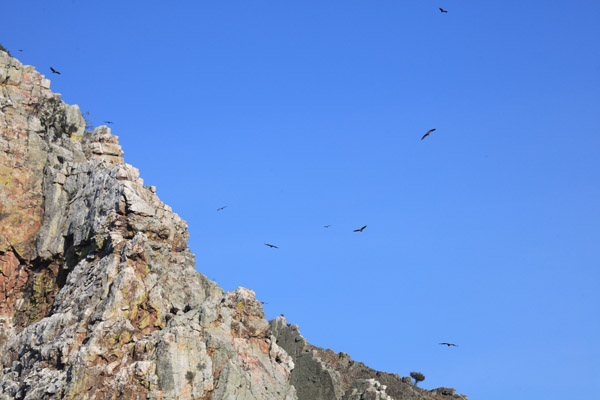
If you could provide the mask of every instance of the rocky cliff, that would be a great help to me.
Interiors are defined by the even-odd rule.
[[[436,399],[465,398],[444,387],[430,392],[412,386],[409,378],[377,372],[341,354],[313,347],[282,316],[269,323],[252,291],[242,288],[227,293],[195,269],[194,258],[187,246],[187,224],[156,196],[154,187],[144,186],[137,169],[125,163],[117,139],[105,125],[86,133],[86,124],[78,107],[65,104],[50,89],[50,82],[30,66],[26,66],[0,50],[0,399],[298,399],[305,400],[412,399]]]

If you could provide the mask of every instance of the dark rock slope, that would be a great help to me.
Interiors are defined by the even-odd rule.
[[[86,133],[85,121],[76,105],[70,106],[49,90],[50,82],[33,69],[0,50],[0,399],[348,399],[453,399],[450,388],[430,392],[412,388],[410,382],[395,375],[379,373],[343,355],[313,347],[280,317],[269,324],[252,290],[241,288],[227,293],[195,270],[194,259],[187,246],[187,224],[157,198],[154,188],[144,185],[137,169],[125,163],[117,139],[105,125]]]
[[[284,349],[292,358],[295,366],[291,372],[290,381],[296,388],[299,399],[325,400],[334,399],[396,399],[417,400],[436,399],[440,400],[461,399],[468,399],[463,395],[456,395],[453,388],[440,388],[430,391],[419,388],[414,388],[410,377],[401,377],[396,374],[385,373],[374,370],[359,362],[353,361],[348,354],[342,352],[338,353],[311,345],[299,332],[299,325],[289,325],[283,317],[278,317],[271,322],[271,329],[278,345]],[[364,397],[356,397],[357,394]]]

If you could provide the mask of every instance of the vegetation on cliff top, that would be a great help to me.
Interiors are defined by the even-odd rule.
[[[0,50],[5,52],[8,53],[9,56],[12,56],[9,50],[7,50],[1,43],[0,46]]]
[[[417,387],[418,382],[426,380],[425,379],[425,377],[422,373],[418,372],[411,372],[410,375],[415,381],[413,386]]]

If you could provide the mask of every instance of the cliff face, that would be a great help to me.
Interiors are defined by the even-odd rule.
[[[85,121],[77,106],[68,106],[49,90],[50,82],[33,69],[0,52],[0,399],[317,399],[381,399],[396,398],[417,399],[450,398],[454,395],[413,389],[408,381],[395,375],[381,374],[343,356],[311,346],[282,318],[266,322],[262,308],[251,290],[241,288],[227,293],[195,270],[194,258],[187,247],[187,224],[158,199],[153,187],[144,186],[137,169],[124,163],[117,139],[105,125],[85,133]]]

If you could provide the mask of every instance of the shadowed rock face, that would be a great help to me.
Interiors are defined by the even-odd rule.
[[[124,163],[118,140],[105,125],[86,133],[85,121],[76,105],[66,105],[49,88],[51,83],[31,67],[23,65],[0,50],[0,399],[298,399],[388,399],[383,380],[373,375],[368,368],[351,368],[348,359],[309,345],[283,318],[267,323],[261,306],[251,290],[241,288],[227,293],[195,270],[194,258],[187,246],[187,224],[157,198],[154,188],[144,185],[137,169]],[[428,397],[394,397],[433,399],[445,395],[431,393]],[[412,394],[426,393],[403,383]]]
[[[455,390],[451,388],[438,388],[431,391],[413,387],[412,379],[408,377],[401,377],[396,374],[387,373],[376,371],[359,362],[352,360],[348,354],[342,352],[338,353],[311,345],[299,332],[298,325],[289,325],[284,317],[278,317],[271,322],[271,331],[278,345],[282,347],[292,357],[295,367],[291,373],[290,380],[297,390],[298,399],[303,400],[361,399],[376,400],[401,399],[428,400],[433,399],[440,400],[461,399],[466,400],[467,396],[455,394]]]

